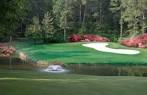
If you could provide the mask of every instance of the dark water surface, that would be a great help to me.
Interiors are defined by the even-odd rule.
[[[106,76],[142,76],[147,77],[147,66],[127,65],[121,65],[123,66],[117,65],[107,65],[91,64],[67,64],[63,66],[65,69],[69,70],[69,73],[76,74],[89,75]],[[0,57],[0,69],[4,69],[21,70],[26,70],[41,71],[39,70],[44,69],[46,68],[39,67],[34,63],[30,64],[22,61],[18,58],[12,58],[12,60],[11,65],[9,61],[10,61],[9,58],[4,57]]]

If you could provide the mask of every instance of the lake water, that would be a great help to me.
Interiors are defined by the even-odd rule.
[[[69,71],[68,73],[85,75],[89,75],[106,76],[142,76],[147,77],[147,66],[127,65],[121,65],[123,66],[115,65],[111,65],[105,64],[107,65],[90,64],[65,64],[67,65],[63,65],[63,69],[64,68]],[[11,64],[9,64],[9,58],[2,57],[4,58],[0,58],[0,69],[4,69],[21,70],[27,70],[40,71],[47,68],[48,67],[41,68],[43,67],[39,67],[34,63],[32,64],[26,63],[17,58],[13,58]]]

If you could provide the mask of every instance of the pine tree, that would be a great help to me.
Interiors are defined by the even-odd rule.
[[[41,40],[42,35],[41,34],[41,27],[39,19],[37,16],[34,16],[32,20],[32,24],[29,25],[26,32],[26,36],[34,40],[36,44],[36,40],[37,42],[40,38]]]
[[[123,13],[124,7],[120,4],[122,4],[122,0],[111,0],[110,4],[111,6],[110,10],[114,13],[115,13],[116,17],[118,17],[119,21],[120,29],[120,40],[123,36],[123,30],[124,32],[123,25],[124,24],[123,17]]]
[[[130,36],[132,37],[139,33],[144,32],[145,30],[146,25],[145,24],[145,19],[144,10],[146,5],[144,3],[147,1],[145,0],[111,0],[111,5],[113,6],[112,10],[117,12],[117,14],[120,14],[120,30],[121,32],[120,33],[122,37],[123,24],[126,24],[127,26],[126,30],[128,31]]]
[[[54,0],[53,3],[54,4],[53,7],[53,12],[56,18],[57,25],[59,26],[62,31],[63,29],[64,38],[63,36],[64,40],[65,41],[66,41],[67,31],[67,30],[69,27],[69,20],[67,19],[71,18],[72,12],[72,6],[73,0]]]
[[[25,12],[26,8],[26,0],[0,0],[0,13],[1,11],[0,16],[0,35],[2,35],[5,37],[3,38],[7,38],[8,35],[11,39],[12,37],[15,33],[14,32],[18,27],[19,22],[23,20],[26,14],[25,15],[26,11]],[[3,32],[4,30],[5,32],[4,34]],[[2,31],[2,34],[1,33]]]
[[[54,20],[50,12],[46,12],[48,13],[44,14],[44,17],[42,21],[42,31],[44,42],[48,42],[46,41],[51,40],[53,39],[54,31],[54,25],[52,24],[54,24],[53,20]]]

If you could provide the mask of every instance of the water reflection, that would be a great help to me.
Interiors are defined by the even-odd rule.
[[[138,66],[134,65],[130,66],[131,65],[126,66],[128,65],[123,66],[113,65],[105,65],[89,64],[67,64],[62,67],[65,69],[59,69],[62,71],[67,70],[69,71],[65,73],[67,73],[87,75],[91,75],[106,76],[146,76],[147,78],[147,66]],[[11,69],[9,65],[9,60],[6,58],[0,58],[0,69],[6,69],[23,70],[32,70],[37,71],[46,70],[52,69],[49,67],[48,68],[48,69],[47,68],[47,67],[41,68],[43,67],[39,67],[34,63],[30,63],[32,64],[22,62],[21,60],[17,58],[13,58],[11,66]],[[51,70],[55,71],[54,69],[56,68],[51,68],[53,69]]]
[[[89,64],[71,64],[66,67],[71,70],[73,74],[74,73],[78,74],[91,75],[106,76],[147,76],[147,66],[123,66],[109,65],[105,65]]]

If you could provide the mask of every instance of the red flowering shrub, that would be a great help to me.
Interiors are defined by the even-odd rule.
[[[84,35],[82,39],[84,40],[82,41],[87,41],[87,40],[91,41],[100,42],[109,42],[110,40],[108,38],[96,35],[88,34],[86,35]]]
[[[81,40],[81,36],[76,34],[74,34],[68,37],[68,38],[70,42],[80,42]]]
[[[12,55],[16,50],[15,48],[11,47],[7,48],[9,47],[4,47],[6,48],[3,48],[1,52],[2,52],[3,55],[8,56]]]
[[[146,48],[147,48],[147,33],[144,33],[144,34],[136,36],[136,37],[129,39],[125,39],[120,42],[121,44],[126,46],[133,47]]]
[[[86,34],[88,35],[83,35],[82,40],[84,41],[88,40],[91,41],[95,41],[97,37],[96,35]]]
[[[68,37],[70,42],[78,42],[82,41],[87,42],[93,41],[98,42],[106,42],[110,41],[108,38],[99,36],[98,35],[88,34],[82,36],[75,34],[71,35],[70,37]]]

